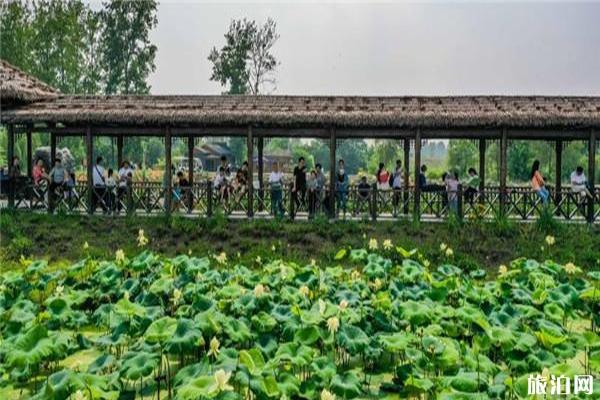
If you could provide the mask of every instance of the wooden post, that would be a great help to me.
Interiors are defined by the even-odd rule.
[[[259,138],[258,136],[257,150],[258,154],[257,155],[258,181],[259,187],[259,211],[263,211],[264,191],[264,184],[263,177],[264,174],[263,155],[264,139],[261,135]],[[249,161],[252,162],[254,161]]]
[[[188,152],[187,150],[188,162],[188,179],[189,187],[188,191],[185,196],[188,203],[187,206],[189,212],[193,212],[193,203],[194,191],[193,193],[194,175],[195,164],[194,155],[194,138],[192,134],[187,137]]]
[[[247,214],[249,218],[253,218],[253,202],[254,198],[253,183],[253,155],[254,151],[253,142],[253,133],[252,126],[248,126],[247,137],[247,149],[248,171],[248,207]]]
[[[56,158],[56,153],[57,141],[56,134],[52,132],[50,134],[50,162],[49,169],[53,168],[54,162]]]
[[[420,220],[420,201],[421,189],[419,183],[419,177],[421,165],[421,131],[418,127],[415,134],[414,157],[414,180],[415,184],[414,189],[414,217],[416,220]]]
[[[329,186],[330,218],[336,218],[335,203],[336,196],[335,189],[335,182],[336,160],[336,132],[334,127],[330,127],[330,165],[329,182]]]
[[[559,212],[559,204],[560,206],[562,196],[561,191],[562,186],[561,183],[562,156],[562,151],[563,143],[561,139],[555,140],[555,157],[556,161],[555,180],[555,190],[554,188],[555,196],[555,203],[557,207],[557,215]]]
[[[500,210],[501,214],[505,214],[506,211],[507,195],[506,191],[507,187],[507,158],[508,144],[507,131],[504,127],[501,134],[500,149]]]
[[[207,217],[211,217],[213,213],[213,187],[212,183],[210,179],[207,179],[207,183],[206,181],[207,187]]]
[[[171,127],[166,125],[164,138],[165,142],[165,172],[166,176],[165,183],[166,185],[164,199],[165,210],[167,215],[170,215],[171,211],[172,187],[172,177],[171,144]]]
[[[372,187],[371,196],[371,219],[376,222],[378,209],[377,206],[377,198],[378,194],[377,189],[377,183],[374,183]]]
[[[482,196],[485,189],[485,163],[486,143],[486,139],[479,139],[479,179],[480,177],[479,191]]]
[[[404,182],[403,205],[404,203],[403,210],[404,214],[408,214],[408,198],[409,178],[410,148],[410,138],[405,138],[403,142],[404,158]]]
[[[593,224],[594,218],[594,204],[596,200],[595,179],[595,168],[596,146],[596,132],[592,127],[590,134],[589,144],[588,151],[588,181],[593,198],[588,200],[588,222]]]
[[[15,140],[14,125],[9,123],[7,131],[7,161],[9,172],[12,170],[12,165],[14,154]],[[8,208],[14,208],[15,202],[15,180],[11,178],[8,182]]]
[[[93,167],[94,163],[93,156],[93,139],[92,130],[89,124],[86,129],[86,150],[87,172],[87,179],[88,201],[88,213],[91,214],[93,213],[92,207],[94,194],[93,191]]]
[[[32,139],[32,126],[28,124],[26,135],[26,149],[27,175],[28,177],[32,177],[33,167],[33,162]]]
[[[119,168],[120,170],[121,165],[123,162],[123,136],[118,134],[117,139],[117,172]]]

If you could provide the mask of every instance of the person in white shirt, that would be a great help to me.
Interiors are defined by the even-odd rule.
[[[594,198],[587,187],[587,181],[582,167],[578,166],[575,171],[572,172],[570,178],[572,191],[575,193],[579,193],[582,197],[586,196],[590,198]]]
[[[102,165],[103,158],[100,156],[96,158],[96,163],[93,167],[92,174],[93,191],[92,200],[92,213],[94,213],[99,202],[103,212],[107,213],[107,209],[106,205],[104,201],[104,197],[106,193],[106,183],[104,175],[105,171]]]
[[[269,176],[269,180],[268,180],[271,190],[271,211],[274,216],[281,218],[284,214],[284,208],[282,203],[283,195],[283,173],[279,171],[279,167],[278,163],[274,163],[272,167],[272,171]]]
[[[458,192],[459,180],[457,172],[449,172],[446,176],[445,180],[444,180],[447,192],[449,210],[455,213],[459,212],[458,211]]]
[[[117,212],[119,212],[121,208],[121,205],[126,194],[128,186],[131,184],[133,174],[133,170],[127,160],[124,160],[121,165],[117,173],[118,177],[117,198],[116,204]]]
[[[228,199],[229,191],[229,183],[227,179],[225,169],[224,167],[220,167],[218,171],[213,180],[213,187],[219,191],[221,203]]]

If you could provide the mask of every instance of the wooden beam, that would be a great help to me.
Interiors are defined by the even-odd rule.
[[[484,139],[479,139],[479,179],[480,177],[479,190],[482,194],[485,188],[485,166],[486,140]]]
[[[88,213],[92,215],[93,193],[93,167],[94,163],[93,156],[93,137],[92,130],[89,125],[86,129],[86,152],[87,174],[88,206]]]
[[[171,135],[171,127],[167,125],[164,129],[165,151],[165,184],[166,186],[165,191],[164,202],[166,214],[170,216],[171,210],[172,188],[172,175],[171,148],[172,144]]]
[[[508,141],[507,130],[503,127],[501,136],[500,147],[500,210],[503,215],[506,211],[506,204],[507,170],[507,161]]]
[[[14,127],[13,124],[9,124],[7,128],[7,163],[9,167],[9,174],[12,169],[12,164],[14,155],[15,139]],[[15,182],[12,178],[9,180],[8,201],[8,208],[14,208],[15,202]]]
[[[336,162],[336,131],[335,127],[330,127],[329,131],[330,135],[329,140],[330,138],[330,156],[329,187],[330,218],[336,218],[336,213],[335,208],[336,206],[335,201],[336,197],[335,188]]]
[[[421,165],[421,130],[417,129],[415,136],[414,155],[414,183],[415,181],[414,190],[414,216],[415,220],[420,220],[420,201],[421,189],[419,183],[419,177]]]
[[[588,201],[588,222],[593,224],[594,218],[594,204],[596,200],[596,196],[595,185],[596,179],[595,174],[596,164],[595,160],[596,156],[596,147],[597,133],[595,129],[591,129],[588,144],[588,181],[589,185],[593,191],[594,199]]]
[[[249,218],[253,217],[253,202],[254,198],[253,183],[253,154],[254,150],[253,143],[253,130],[252,126],[248,126],[247,131],[247,149],[248,171],[248,207],[247,214]]]
[[[27,175],[28,177],[32,177],[33,167],[33,162],[32,139],[32,129],[31,125],[29,125],[26,134],[26,149]]]

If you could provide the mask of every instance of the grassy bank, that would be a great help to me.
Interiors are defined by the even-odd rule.
[[[111,258],[117,249],[123,249],[128,255],[137,252],[137,233],[142,228],[150,239],[149,249],[169,256],[191,252],[198,254],[226,252],[229,257],[238,257],[243,261],[254,261],[257,256],[269,258],[280,255],[293,260],[321,259],[330,260],[340,246],[363,247],[370,238],[377,238],[380,243],[388,238],[396,245],[409,249],[417,247],[432,261],[441,258],[440,243],[447,243],[454,251],[454,263],[468,268],[476,264],[492,268],[520,257],[543,259],[550,258],[563,263],[571,261],[587,269],[600,268],[600,226],[556,224],[518,224],[505,221],[453,223],[416,223],[408,221],[386,222],[330,222],[323,220],[308,222],[282,222],[267,220],[243,221],[229,221],[221,217],[203,219],[151,217],[111,218],[80,216],[55,216],[18,212],[3,211],[0,215],[1,233],[0,260],[4,268],[15,267],[22,255],[27,258],[46,258],[52,263],[72,262],[90,254],[98,257]],[[545,237],[549,234],[557,238],[553,247],[545,244]],[[83,248],[86,241],[90,248]]]

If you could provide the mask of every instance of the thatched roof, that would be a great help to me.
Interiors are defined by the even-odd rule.
[[[325,127],[331,125],[342,127],[377,128],[425,127],[432,128],[461,127],[575,127],[600,126],[600,97],[508,96],[396,97],[320,96],[241,96],[227,95],[205,96],[149,96],[63,96],[3,111],[1,118],[3,122],[39,122],[62,123],[69,125],[113,125],[156,126],[170,124],[176,126],[245,126],[249,124],[260,126],[283,127]]]
[[[21,70],[5,61],[0,58],[0,103],[3,107],[32,102],[44,99],[54,98],[59,94],[57,90]]]

